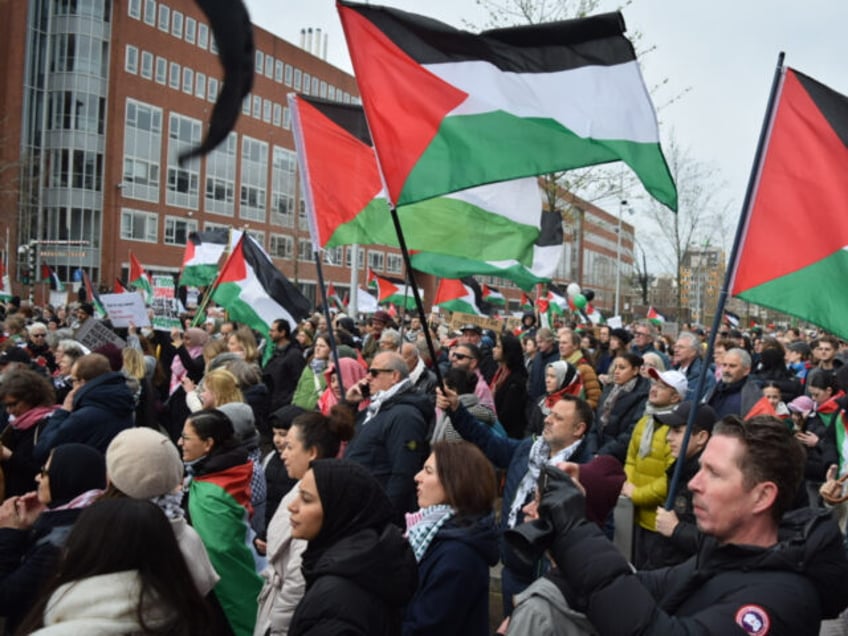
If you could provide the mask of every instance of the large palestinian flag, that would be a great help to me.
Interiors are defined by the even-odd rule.
[[[226,310],[230,318],[246,325],[268,337],[270,326],[276,319],[286,319],[292,327],[309,315],[311,304],[301,293],[274,265],[270,258],[246,232],[233,249],[221,270],[217,285],[212,293],[212,299]]]
[[[731,293],[750,302],[777,310],[807,320],[843,337],[848,337],[848,299],[842,287],[848,279],[848,123],[848,98],[788,67],[784,74],[748,217],[731,286]]]
[[[201,232],[193,232],[189,234],[185,249],[179,285],[203,287],[213,283],[218,273],[219,262],[229,242],[229,229],[223,228]]]
[[[448,279],[443,279],[440,280],[435,299],[433,304],[445,310],[453,312],[459,312],[477,315],[484,315],[480,307],[480,300],[478,291],[466,280]]]
[[[677,192],[661,150],[655,113],[640,72],[632,45],[624,36],[625,25],[619,12],[584,19],[487,31],[478,36],[425,17],[385,7],[341,1],[337,4],[370,129],[391,198],[398,206],[477,185],[620,160],[628,163],[654,198],[676,210]]]
[[[399,245],[362,107],[289,94],[295,139],[314,249],[353,244]],[[530,269],[536,260],[546,263],[553,254],[558,260],[562,241],[560,226],[559,250],[540,251],[558,236],[554,233],[541,234],[542,198],[536,178],[528,178],[473,188],[398,208],[400,223],[410,250],[438,253],[443,257],[422,261],[422,271],[455,278],[455,262],[469,261],[468,254],[476,261],[498,261],[486,267],[465,265],[464,273],[490,273],[501,276],[501,270],[512,268]],[[541,277],[550,268],[541,266]]]

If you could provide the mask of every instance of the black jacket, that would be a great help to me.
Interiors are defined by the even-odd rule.
[[[270,397],[268,412],[273,412],[282,407],[290,404],[305,364],[302,351],[296,342],[292,341],[285,346],[276,348],[272,356],[264,367],[262,377],[264,383],[267,387]]]
[[[366,529],[344,538],[328,548],[312,568],[303,567],[306,590],[292,617],[288,632],[290,636],[324,636],[330,634],[359,634],[371,636],[395,636],[400,633],[403,608],[413,596],[417,583],[417,570],[413,551],[396,526],[389,525],[379,534],[374,529]]]
[[[522,438],[527,427],[527,414],[528,396],[526,387],[527,377],[524,373],[512,372],[496,390],[493,395],[497,417],[509,436],[516,439]]]
[[[681,563],[696,553],[702,536],[696,526],[693,505],[693,495],[688,487],[688,483],[698,471],[700,467],[699,462],[701,453],[697,453],[686,459],[681,474],[678,490],[674,499],[672,509],[677,516],[679,522],[672,534],[667,540],[669,547],[669,554],[676,563]],[[670,485],[678,461],[676,461],[665,471]]]
[[[768,548],[728,544],[720,546],[713,538],[705,538],[696,556],[677,566],[634,574],[624,558],[593,523],[581,524],[557,539],[553,552],[560,571],[575,593],[569,600],[574,610],[585,611],[600,634],[699,635],[757,633],[776,635],[818,634],[821,619],[836,617],[848,604],[848,561],[839,530],[829,511],[804,508],[786,513],[780,527],[778,545]]]
[[[619,395],[610,412],[607,424],[602,428],[598,414],[602,411],[612,389],[613,385],[607,385],[602,396],[597,409],[595,422],[592,431],[599,454],[611,455],[617,458],[623,465],[626,459],[627,451],[632,433],[638,420],[643,414],[650,387],[650,381],[640,376],[632,390]]]

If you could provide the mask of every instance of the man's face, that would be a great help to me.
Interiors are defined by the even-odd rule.
[[[757,487],[749,489],[745,487],[743,474],[739,467],[745,451],[743,442],[736,438],[724,435],[714,435],[708,442],[700,460],[700,469],[687,485],[693,494],[693,506],[698,529],[702,532],[716,537],[721,543],[734,542],[735,538],[746,531],[746,526],[751,518],[757,494]]]
[[[44,330],[36,330],[30,334],[30,341],[35,345],[40,346],[45,345],[47,332],[45,328]]]
[[[569,446],[582,438],[586,426],[580,421],[576,407],[576,403],[572,401],[560,400],[554,404],[549,415],[545,419],[542,435],[546,442],[550,445],[552,454]]]
[[[834,357],[836,352],[833,346],[830,342],[822,341],[817,344],[816,352],[818,359],[823,362],[828,362],[832,361]]]
[[[417,347],[411,343],[407,343],[402,346],[401,353],[410,372],[414,370],[418,362]]]
[[[550,352],[554,345],[554,341],[545,338],[541,336],[537,336],[536,341],[537,349],[543,353],[547,353]]]
[[[634,334],[634,342],[637,347],[645,347],[651,344],[653,336],[652,331],[646,326],[640,325],[636,327]]]
[[[410,320],[410,327],[409,325],[410,330],[415,331],[419,330],[421,327],[421,323],[420,319],[421,318],[415,317]]]
[[[463,330],[459,339],[460,342],[464,344],[472,344],[479,345],[481,338],[480,334],[473,330]]]
[[[271,340],[276,343],[286,339],[286,335],[284,331],[278,330],[277,323],[273,323],[269,330],[269,335]]]
[[[697,350],[693,347],[688,339],[678,339],[673,348],[673,364],[688,367],[697,356]]]
[[[372,333],[375,337],[379,337],[385,327],[385,323],[379,320],[372,320]]]
[[[722,362],[722,381],[727,384],[739,381],[748,375],[749,369],[745,368],[739,355],[735,353],[729,352],[724,355]]]
[[[475,370],[477,366],[477,362],[471,354],[469,349],[465,346],[459,345],[450,353],[450,361],[452,367],[469,371]]]
[[[372,395],[379,391],[387,390],[397,383],[399,376],[397,371],[390,370],[388,365],[390,359],[388,354],[377,354],[374,358],[369,371],[368,381]]]
[[[668,406],[679,401],[679,394],[675,389],[660,380],[654,380],[651,386],[648,399],[649,403],[655,406],[662,407]]]
[[[576,351],[576,347],[573,342],[571,333],[562,333],[558,338],[559,353],[562,358],[568,358]]]
[[[601,343],[608,343],[610,339],[610,329],[607,327],[603,327],[599,330],[598,341]]]

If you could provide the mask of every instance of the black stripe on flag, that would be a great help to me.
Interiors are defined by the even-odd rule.
[[[252,268],[262,286],[268,295],[278,304],[285,308],[294,320],[299,321],[309,317],[311,309],[311,304],[295,285],[284,276],[249,236],[245,235],[242,241],[242,249],[246,263]]]
[[[636,60],[635,52],[629,40],[623,36],[626,27],[620,11],[590,17],[535,25],[529,25],[486,31],[478,35],[458,29],[433,19],[393,8],[342,1],[342,7],[355,11],[370,21],[398,47],[421,65],[470,61],[486,61],[505,72],[528,73],[547,73],[574,69],[589,66],[611,66]]]
[[[298,94],[298,98],[311,105],[334,123],[368,146],[373,146],[362,106],[344,104]]]
[[[793,69],[789,69],[797,78],[845,146],[848,147],[848,97],[835,91],[815,80]]]

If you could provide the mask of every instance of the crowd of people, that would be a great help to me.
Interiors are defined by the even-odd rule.
[[[647,320],[616,328],[568,323],[543,326],[528,312],[515,330],[494,331],[437,317],[396,319],[383,310],[366,317],[317,314],[297,325],[280,317],[263,336],[211,306],[202,319],[187,315],[181,330],[114,329],[87,304],[41,308],[9,303],[3,309],[0,348],[0,610],[7,633],[332,634],[504,634],[767,633],[813,634],[848,607],[847,498],[848,347],[832,335],[790,328],[743,333],[724,324],[708,353],[708,334],[693,324],[669,335]],[[490,574],[499,562],[502,607],[490,607]],[[111,329],[109,338],[77,337],[89,320]],[[632,506],[632,522],[614,512]]]

